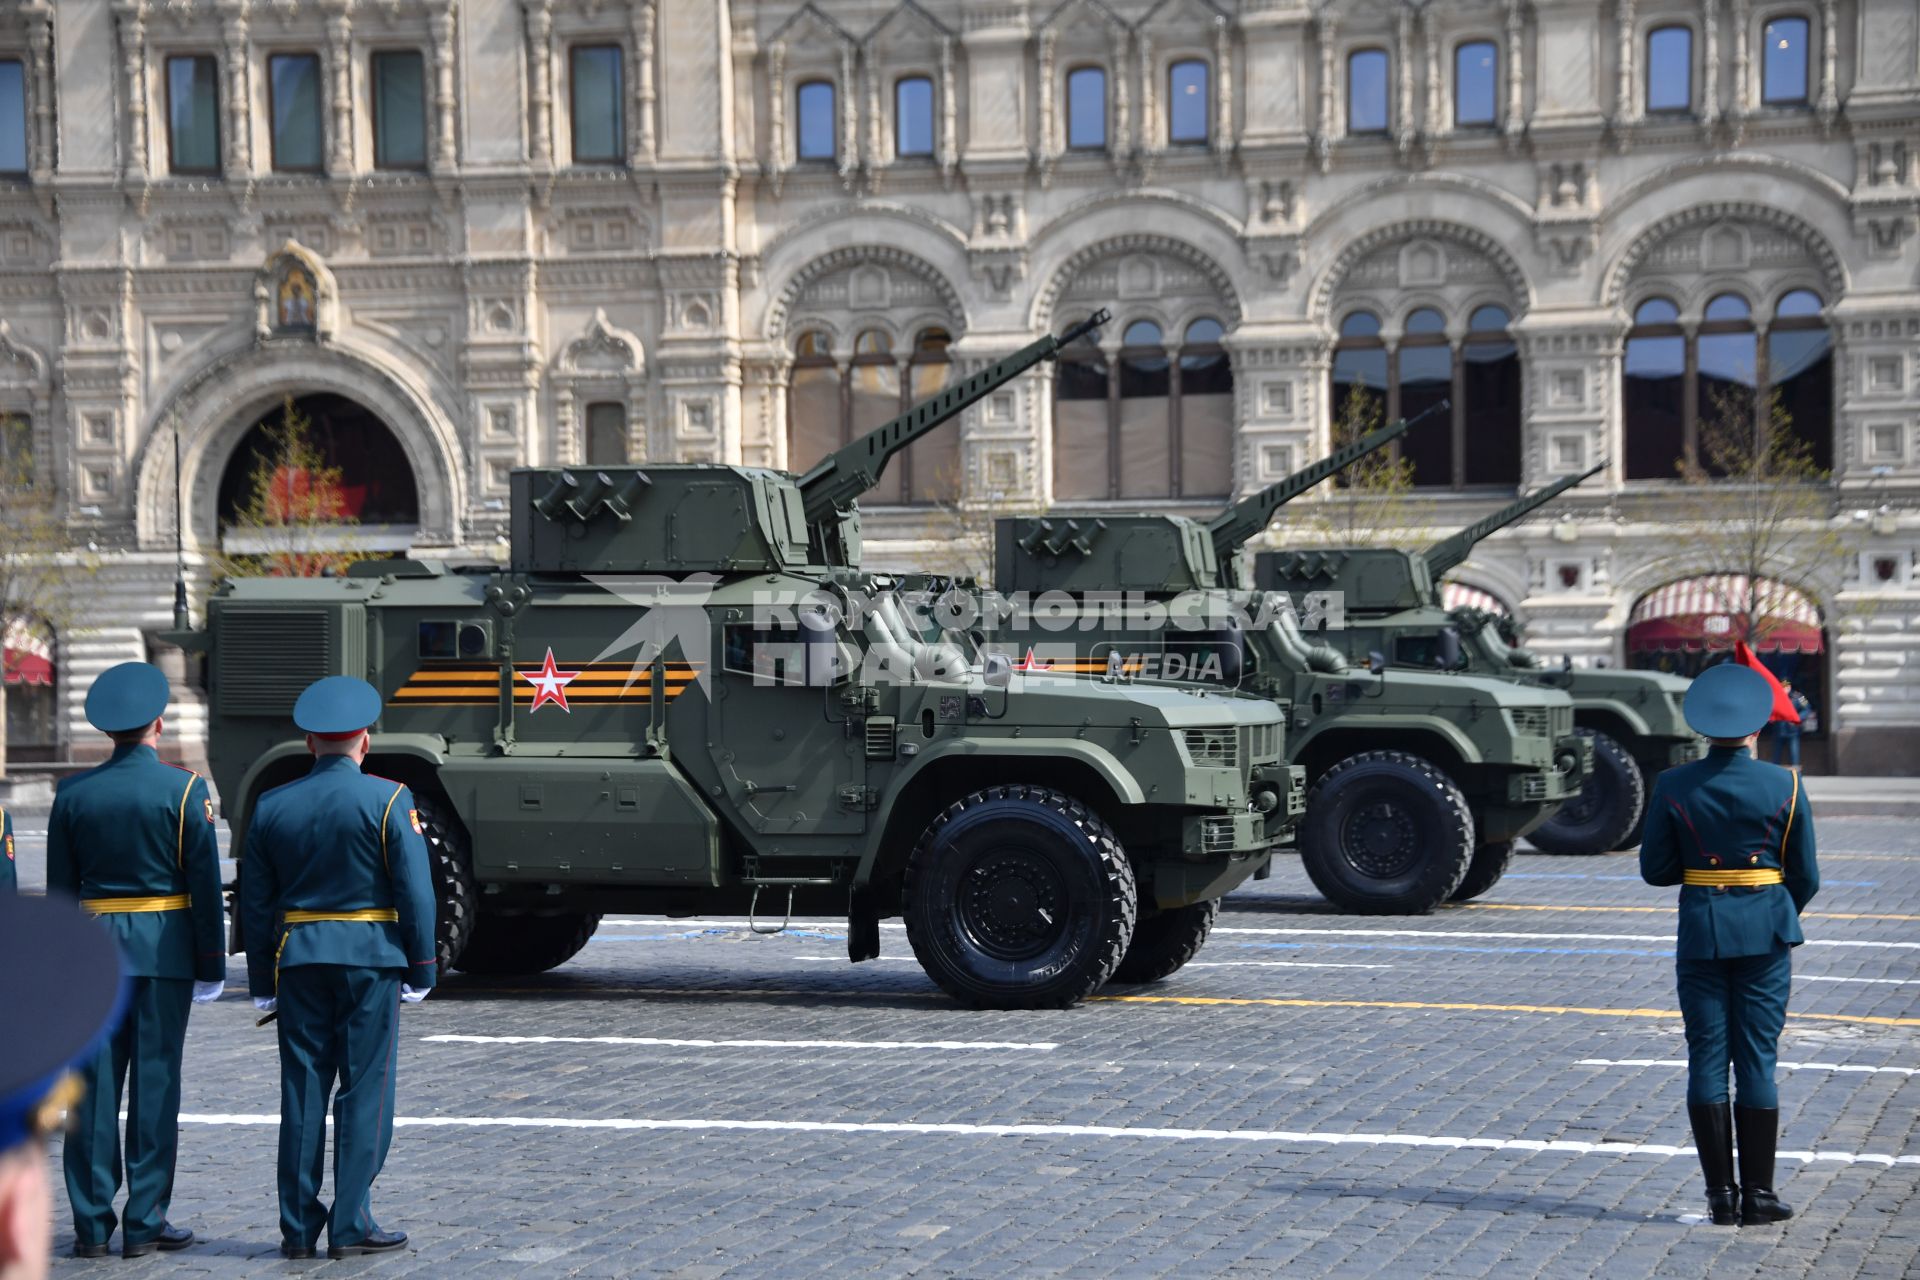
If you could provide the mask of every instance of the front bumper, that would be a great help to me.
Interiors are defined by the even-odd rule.
[[[1181,855],[1189,861],[1216,861],[1265,852],[1272,842],[1266,830],[1268,816],[1251,810],[1184,818],[1181,833]]]
[[[1578,792],[1592,775],[1594,764],[1594,740],[1589,736],[1575,733],[1563,736],[1556,741],[1554,755],[1556,766],[1570,781],[1572,795]]]

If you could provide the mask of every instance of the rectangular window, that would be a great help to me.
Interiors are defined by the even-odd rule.
[[[1656,29],[1647,38],[1646,100],[1648,112],[1683,112],[1692,109],[1691,84],[1691,29],[1675,26]]]
[[[1347,131],[1351,134],[1382,133],[1389,128],[1388,85],[1389,61],[1387,53],[1381,49],[1358,50],[1348,57],[1348,110]]]
[[[835,86],[829,81],[811,81],[798,86],[796,93],[796,155],[801,160],[833,160],[837,153],[837,131],[835,115]]]
[[[934,150],[933,93],[931,80],[924,76],[901,79],[896,85],[896,113],[895,130],[896,154],[902,157],[931,156]]]
[[[424,60],[417,51],[388,51],[375,53],[371,59],[372,100],[375,167],[384,170],[418,170],[426,168],[426,132]]]
[[[218,61],[211,55],[182,55],[167,58],[169,172],[178,175],[217,175],[221,168],[218,75]]]
[[[1071,71],[1067,78],[1067,144],[1070,149],[1091,150],[1105,149],[1107,143],[1106,80],[1104,70],[1096,67],[1085,67]]]
[[[1203,144],[1208,140],[1209,118],[1208,63],[1198,60],[1185,60],[1173,64],[1169,69],[1168,140],[1174,144]]]
[[[1805,18],[1792,17],[1775,19],[1766,23],[1763,31],[1762,100],[1765,105],[1796,105],[1808,101],[1809,25]]]
[[[1491,126],[1496,123],[1497,81],[1498,63],[1496,45],[1485,40],[1461,44],[1456,51],[1455,82],[1455,127]]]
[[[571,86],[572,158],[575,164],[621,164],[625,160],[622,76],[622,51],[618,45],[575,46],[570,53]]]
[[[0,174],[22,175],[28,170],[24,64],[17,60],[0,60]]]
[[[628,461],[627,420],[624,405],[612,402],[598,402],[587,405],[586,414],[586,460],[589,465],[625,465]]]
[[[270,103],[272,168],[279,172],[319,172],[323,166],[321,83],[319,57],[313,54],[276,54],[268,58],[268,82]]]

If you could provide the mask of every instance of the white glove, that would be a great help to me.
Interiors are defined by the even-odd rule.
[[[224,979],[208,982],[194,981],[191,999],[193,1004],[206,1004],[218,1000],[224,992]]]
[[[425,1000],[429,991],[425,989],[416,991],[404,982],[400,989],[402,1002],[410,1004],[416,1004]]]
[[[255,996],[252,1001],[256,1010],[262,1013],[273,1013],[277,1008],[277,997],[261,997]]]

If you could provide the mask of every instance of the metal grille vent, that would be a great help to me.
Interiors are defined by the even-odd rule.
[[[1520,735],[1545,738],[1549,736],[1551,712],[1548,708],[1522,708],[1509,710],[1509,716],[1515,732]]]
[[[311,682],[330,673],[328,660],[332,644],[332,616],[327,610],[246,610],[222,609],[214,637],[213,690],[217,712],[222,715],[289,717],[297,697]]]
[[[1279,725],[1254,725],[1248,729],[1248,760],[1254,764],[1271,763],[1279,758],[1280,729]]]
[[[1183,730],[1183,741],[1192,763],[1197,766],[1231,768],[1237,767],[1239,762],[1238,736],[1234,728],[1190,728]]]
[[[1235,832],[1234,819],[1230,817],[1212,817],[1204,820],[1202,830],[1202,849],[1205,854],[1228,854],[1235,848]]]
[[[1573,708],[1569,706],[1551,708],[1551,733],[1555,740],[1569,736],[1574,732],[1574,717]]]
[[[1522,778],[1522,800],[1528,802],[1547,800],[1550,781],[1546,775],[1538,773],[1531,773]]]
[[[867,759],[893,759],[896,753],[896,719],[892,717],[870,717],[866,720],[864,729],[865,755]]]

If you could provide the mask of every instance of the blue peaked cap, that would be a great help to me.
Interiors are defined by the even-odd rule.
[[[312,734],[349,734],[368,728],[380,719],[382,704],[378,691],[365,680],[348,676],[333,676],[320,679],[307,687],[297,699],[293,712],[294,722],[299,729]]]
[[[94,728],[107,733],[124,732],[145,727],[163,715],[170,699],[168,681],[160,669],[146,662],[126,662],[110,668],[97,677],[88,692],[85,703],[85,717]]]
[[[1683,708],[1686,721],[1696,731],[1710,738],[1729,739],[1743,738],[1758,731],[1768,723],[1774,707],[1772,687],[1762,674],[1740,663],[1728,662],[1709,668],[1693,680],[1685,696]]]

